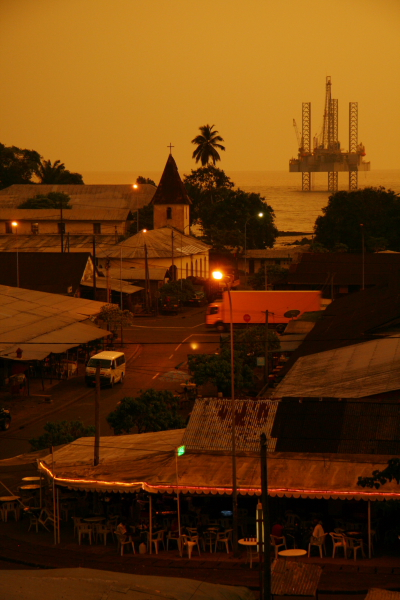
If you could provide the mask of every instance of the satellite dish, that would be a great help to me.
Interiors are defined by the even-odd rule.
[[[294,310],[290,310],[284,313],[284,317],[287,318],[291,318],[289,319],[296,318],[300,313],[300,311],[295,309]]]

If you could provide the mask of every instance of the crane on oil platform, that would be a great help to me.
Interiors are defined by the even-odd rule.
[[[332,98],[332,85],[331,76],[326,77],[325,95],[325,102],[321,135],[314,137],[311,146],[311,102],[302,102],[302,131],[300,135],[295,118],[293,122],[298,143],[298,159],[292,158],[289,162],[289,172],[302,172],[302,191],[312,191],[312,172],[328,172],[328,191],[336,192],[338,188],[338,172],[349,172],[349,190],[356,190],[358,186],[358,171],[370,171],[370,163],[363,160],[365,153],[365,148],[362,143],[358,143],[358,102],[349,102],[349,148],[347,152],[342,150],[338,138],[338,100]]]

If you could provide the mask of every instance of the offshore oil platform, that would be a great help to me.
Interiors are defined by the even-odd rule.
[[[338,172],[349,172],[349,190],[356,190],[358,186],[358,171],[370,171],[370,163],[363,160],[365,154],[365,148],[362,143],[358,143],[358,102],[349,102],[349,148],[347,152],[341,149],[338,137],[338,100],[332,98],[331,91],[332,86],[331,77],[327,76],[326,83],[325,106],[321,134],[314,136],[311,141],[311,102],[302,102],[302,130],[300,134],[295,119],[293,123],[298,143],[298,159],[292,158],[289,162],[289,172],[302,172],[302,191],[312,191],[312,172],[328,172],[328,191],[334,192],[338,191]]]

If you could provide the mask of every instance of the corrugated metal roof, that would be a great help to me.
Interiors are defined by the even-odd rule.
[[[174,258],[178,259],[182,256],[187,256],[192,254],[201,253],[208,251],[210,247],[194,237],[184,235],[170,227],[163,227],[155,230],[142,231],[137,234],[126,239],[113,247],[102,249],[97,253],[99,257],[111,257],[120,258],[122,253],[122,259],[133,258],[139,258],[144,259],[145,255],[144,247],[146,243],[149,259],[156,258],[168,258],[172,257],[172,233],[174,238]],[[184,243],[190,247],[189,251],[185,251]]]
[[[400,600],[400,593],[393,591],[385,589],[375,588],[371,588],[365,598],[365,600]]]
[[[350,253],[302,253],[298,263],[290,266],[287,284],[315,285],[322,286],[331,284],[333,277],[333,285],[362,285],[362,265],[363,257],[361,253],[356,254]],[[364,260],[364,277],[366,286],[381,284],[390,281],[393,274],[400,269],[400,254],[365,253]]]
[[[306,334],[310,332],[313,328],[315,326],[315,322],[302,320],[302,318],[296,319],[288,322],[284,333],[285,335],[290,334]]]
[[[344,454],[372,454],[397,456],[400,452],[400,411],[398,401],[398,393],[394,398],[385,400],[371,401],[326,399],[322,400],[309,398],[302,398],[301,402],[287,399],[282,400],[279,404],[272,431],[272,435],[277,438],[276,451],[283,452],[320,452]]]
[[[122,293],[131,294],[141,291],[145,288],[132,285],[122,280],[122,287],[121,286],[121,280],[114,278],[110,278],[108,284],[108,288],[119,293],[122,289]],[[107,279],[104,277],[96,277],[96,287],[100,289],[107,289]],[[93,287],[93,279],[87,279],[83,281],[82,280],[81,285],[88,287]]]
[[[72,253],[38,252],[20,252],[18,256],[18,269],[19,283],[21,288],[29,289],[53,293],[74,295],[79,288],[82,277],[92,273],[93,267],[90,253],[76,252]],[[16,252],[8,252],[1,254],[0,285],[17,286]]]
[[[92,222],[105,221],[126,221],[129,217],[132,218],[130,209],[106,209],[96,208],[96,210],[90,209],[72,208],[63,210],[63,221],[88,221]],[[17,209],[4,209],[0,207],[0,221],[8,221],[12,220],[33,222],[52,221],[60,221],[60,209]]]
[[[60,234],[46,235],[12,235],[8,234],[0,236],[0,252],[15,252],[18,248],[18,252],[61,252]],[[64,237],[64,247],[71,252],[79,252],[86,251],[91,253],[93,248],[93,235],[82,235],[66,234]],[[97,249],[100,250],[116,245],[116,235],[95,235]]]
[[[106,303],[19,288],[14,288],[0,285],[0,357],[16,359],[16,351],[19,346],[23,351],[23,360],[43,359],[52,352],[63,352],[67,349],[89,341],[103,337],[110,333],[96,327],[91,323],[84,323],[89,317],[96,316]]]
[[[271,568],[271,593],[275,596],[316,596],[317,590],[322,572],[322,568],[318,565],[282,559],[275,560]]]
[[[150,492],[172,493],[176,491],[178,465],[178,486],[183,493],[230,494],[232,490],[232,459],[230,451],[225,453],[213,451],[208,453],[188,451],[176,461],[176,450],[183,442],[184,430],[171,430],[158,432],[132,435],[102,437],[100,443],[100,465],[93,467],[93,452],[94,438],[82,438],[56,451],[54,456],[58,484],[77,489],[130,492],[144,489]],[[400,490],[396,482],[389,482],[377,490],[357,487],[358,477],[370,476],[374,470],[385,469],[389,457],[360,455],[356,457],[347,455],[284,453],[268,453],[268,470],[269,492],[271,496],[384,500],[400,498]],[[237,483],[239,494],[261,494],[261,480],[260,458],[257,453],[239,454],[237,456]],[[44,460],[46,464],[43,468],[51,469],[52,459],[49,455]]]
[[[24,201],[37,195],[42,194],[46,195],[50,192],[62,192],[67,194],[71,199],[71,206],[78,208],[92,209],[105,208],[103,209],[113,208],[117,209],[128,208],[134,211],[150,203],[157,188],[150,184],[137,184],[136,188],[132,188],[132,184],[110,185],[70,185],[48,184],[16,184],[0,191],[0,206],[3,208],[9,208],[16,207]]]
[[[232,423],[231,400],[214,398],[202,398],[196,400],[185,434],[183,443],[189,450],[204,451],[214,450],[223,451],[230,451],[232,447]],[[270,434],[276,412],[277,403],[262,399],[248,399],[246,400],[235,400],[236,447],[238,451],[259,451],[260,445],[260,436],[263,432],[267,434],[269,451],[274,449],[276,440],[271,438]]]
[[[359,398],[394,390],[400,390],[400,337],[393,336],[314,354],[299,358],[273,392],[273,397],[277,398],[288,397],[324,397]]]
[[[122,274],[122,279],[126,281],[142,281],[146,279],[145,268],[124,268],[121,270],[118,268],[109,268],[110,276],[118,279]],[[156,281],[164,281],[167,271],[166,267],[161,268],[157,268],[151,267],[149,270],[149,279]],[[106,270],[103,270],[104,275]]]
[[[295,245],[293,246],[283,246],[278,248],[252,249],[248,249],[246,252],[246,257],[250,259],[252,258],[257,259],[267,259],[272,258],[285,260],[284,259],[288,259],[292,260],[297,259],[299,255],[305,252],[308,252],[310,245]]]

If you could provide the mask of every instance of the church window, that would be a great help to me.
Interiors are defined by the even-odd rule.
[[[171,207],[167,207],[167,219],[172,219],[172,209]]]

